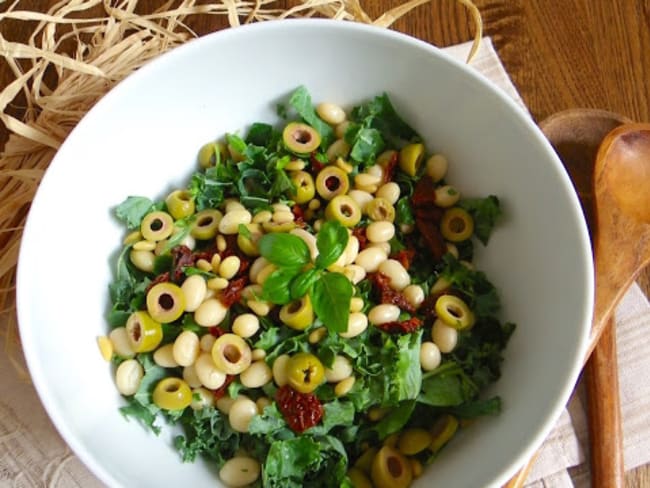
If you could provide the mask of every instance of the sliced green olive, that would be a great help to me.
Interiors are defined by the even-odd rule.
[[[409,456],[417,454],[430,446],[432,439],[430,434],[427,430],[420,428],[410,428],[400,434],[397,441],[397,447],[404,455]]]
[[[370,480],[367,475],[363,471],[355,467],[353,467],[348,470],[347,474],[354,488],[372,488],[372,484]]]
[[[348,195],[338,195],[331,200],[327,206],[325,211],[325,215],[328,220],[336,220],[344,226],[347,227],[353,227],[361,221],[362,212],[357,202]]]
[[[395,210],[393,205],[386,199],[378,196],[366,204],[365,211],[369,218],[374,221],[383,221],[394,222],[395,216]]]
[[[169,237],[172,233],[174,229],[174,221],[171,215],[162,211],[155,211],[146,215],[141,222],[140,231],[144,239],[151,241],[160,241]]]
[[[424,155],[424,145],[420,143],[406,144],[400,151],[398,162],[400,169],[410,176],[415,176],[420,168]]]
[[[294,201],[298,204],[308,203],[315,195],[315,190],[314,181],[310,173],[303,171],[297,171],[291,176],[291,180],[297,190],[292,194]]]
[[[210,353],[217,368],[227,374],[235,375],[242,372],[249,367],[252,361],[252,352],[249,346],[245,340],[233,333],[226,333],[215,340]]]
[[[373,461],[371,471],[371,478],[375,488],[407,488],[411,483],[413,478],[411,464],[401,453],[392,447],[384,445],[378,452]]]
[[[228,154],[226,146],[220,142],[210,142],[203,145],[200,149],[198,155],[198,159],[199,165],[203,168],[208,168],[216,165],[219,161],[223,161],[227,158]]]
[[[155,387],[153,393],[152,398],[155,405],[164,410],[181,410],[189,406],[192,401],[192,393],[188,384],[180,378],[171,377],[167,377],[158,382]]]
[[[175,321],[182,315],[185,310],[185,296],[181,288],[173,283],[167,282],[155,284],[148,292],[146,298],[147,311],[152,318],[157,321],[163,323],[169,323]]]
[[[168,195],[165,201],[168,210],[174,219],[178,220],[194,214],[195,210],[195,204],[189,191],[185,190],[176,190]]]
[[[378,451],[378,447],[370,447],[358,458],[354,465],[357,468],[368,474],[371,472],[372,463]]]
[[[436,299],[435,308],[436,313],[441,321],[450,327],[460,330],[467,329],[474,325],[475,321],[475,316],[466,303],[460,298],[454,295],[444,294]]]
[[[339,195],[343,195],[347,193],[350,185],[348,175],[344,170],[337,166],[331,165],[333,166],[327,166],[320,171],[316,177],[316,190],[320,196],[326,200],[330,200]]]
[[[472,236],[474,228],[474,222],[472,216],[465,210],[459,207],[454,207],[445,211],[442,217],[440,225],[441,233],[446,240],[453,242],[460,242],[468,239]]]
[[[219,210],[213,209],[206,209],[197,213],[190,232],[193,237],[200,240],[206,240],[214,238],[218,231],[218,227],[223,215]]]
[[[133,351],[138,353],[151,351],[157,348],[162,340],[163,336],[161,324],[155,320],[145,311],[136,311],[130,315],[125,327],[130,344]]]
[[[263,222],[262,227],[266,233],[287,233],[297,227],[297,224],[294,222],[280,222],[282,223],[270,221],[268,222]]]
[[[444,414],[436,420],[431,430],[431,434],[432,440],[429,449],[435,453],[449,441],[457,431],[459,424],[458,420],[453,416],[448,414]]]
[[[288,150],[296,153],[303,154],[310,153],[316,150],[320,146],[321,140],[320,134],[312,127],[306,124],[298,122],[291,122],[284,128],[282,136],[283,137],[283,141]]]
[[[309,296],[307,295],[299,299],[282,306],[280,310],[279,317],[282,322],[289,327],[296,330],[304,330],[312,324],[314,320],[314,314],[312,305]]]
[[[325,378],[324,371],[324,367],[320,361],[315,355],[308,353],[296,353],[288,360],[286,368],[289,386],[302,393],[310,393],[323,383]]]

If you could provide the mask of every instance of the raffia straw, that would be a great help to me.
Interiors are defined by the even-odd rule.
[[[357,0],[301,0],[289,9],[278,8],[273,0],[226,0],[198,5],[196,0],[169,1],[154,11],[144,15],[135,13],[137,0],[62,0],[47,13],[17,10],[14,2],[0,17],[0,22],[6,19],[24,22],[38,22],[25,44],[9,41],[0,35],[0,52],[16,78],[0,92],[0,119],[11,134],[0,158],[0,315],[6,315],[6,353],[21,379],[30,377],[23,365],[16,325],[15,306],[15,279],[20,239],[28,210],[43,175],[63,141],[89,109],[118,82],[150,60],[197,36],[185,23],[190,17],[200,15],[225,16],[230,26],[275,19],[294,17],[319,17],[360,22],[387,28],[400,18],[429,0],[411,0],[388,11],[375,20],[371,19]],[[481,13],[470,0],[457,0],[470,11],[474,25],[474,42],[468,58],[468,63],[477,51],[482,35]],[[24,115],[21,120],[9,114],[6,108],[22,99]],[[49,87],[45,82],[46,72],[56,72],[56,86]],[[90,14],[103,8],[102,15]]]

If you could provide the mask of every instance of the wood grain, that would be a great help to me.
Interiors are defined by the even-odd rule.
[[[474,0],[483,15],[486,35],[491,36],[498,52],[515,85],[535,119],[539,121],[560,110],[582,107],[603,109],[621,113],[636,121],[650,121],[650,113],[650,49],[650,0]],[[398,21],[393,27],[441,47],[471,39],[471,23],[467,12],[453,0],[433,0]],[[4,20],[0,25],[0,33],[9,40],[25,39],[28,33],[24,24]],[[646,465],[627,474],[627,487],[634,488],[650,486],[650,469]],[[223,26],[223,19],[201,17],[192,19],[190,26],[201,35]],[[373,18],[396,4],[398,0],[360,0]],[[55,0],[24,0],[18,3],[21,9],[46,11]],[[0,90],[11,80],[5,61],[0,58]],[[650,291],[650,273],[646,271],[638,280],[645,292]],[[161,5],[159,1],[142,0],[138,7],[143,11]],[[7,137],[5,128],[0,125],[0,148]],[[11,110],[19,115],[21,108],[18,102]],[[11,2],[0,2],[1,12]]]

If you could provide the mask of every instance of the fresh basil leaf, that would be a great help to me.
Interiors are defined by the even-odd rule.
[[[411,209],[410,198],[406,197],[401,197],[398,201],[395,207],[395,220],[397,224],[412,225],[415,223],[415,220],[412,208]]]
[[[330,272],[322,275],[320,279],[315,282],[310,292],[310,297],[315,314],[322,321],[329,331],[337,333],[346,332],[348,324],[350,302],[353,292],[353,288],[350,282],[343,274]]]
[[[321,148],[327,148],[334,136],[333,129],[318,116],[314,108],[310,94],[304,86],[299,86],[290,97],[289,104],[296,110],[303,120],[317,131],[321,137]]]
[[[153,206],[153,202],[149,198],[138,196],[130,196],[115,208],[115,214],[118,219],[124,223],[129,230],[139,228],[143,218],[149,213]]]
[[[315,261],[316,268],[325,269],[336,261],[344,251],[347,245],[349,237],[347,229],[339,222],[335,220],[331,220],[324,223],[318,233],[316,239],[316,243],[319,253]]]
[[[474,233],[479,240],[486,246],[491,234],[498,220],[502,214],[498,197],[491,195],[485,198],[463,199],[458,202],[458,206],[468,211],[474,220]]]
[[[290,287],[291,300],[298,300],[307,294],[315,281],[320,277],[320,273],[316,268],[311,268],[297,275],[292,281]]]
[[[301,239],[295,235],[284,233],[269,233],[261,237],[258,242],[258,249],[261,255],[270,262],[280,267],[299,267],[309,263],[311,259],[310,251],[306,243]]]
[[[272,272],[264,282],[263,287],[263,298],[275,304],[282,305],[289,303],[291,300],[290,285],[292,281],[300,272],[300,268],[286,267],[282,267]]]

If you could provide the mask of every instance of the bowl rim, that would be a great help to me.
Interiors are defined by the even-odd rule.
[[[97,478],[110,486],[119,486],[117,479],[103,467],[101,463],[72,432],[62,412],[56,407],[52,398],[52,386],[45,381],[44,370],[47,366],[35,354],[33,345],[35,332],[34,328],[23,320],[29,297],[23,284],[31,280],[22,257],[28,250],[31,235],[35,233],[32,212],[38,212],[43,204],[41,188],[49,184],[50,167],[58,168],[65,155],[65,148],[77,140],[74,136],[78,128],[91,120],[124,91],[150,72],[166,64],[173,64],[176,57],[182,57],[195,50],[201,51],[217,39],[223,42],[229,37],[246,36],[258,31],[278,30],[285,28],[287,23],[297,26],[313,28],[322,25],[330,28],[363,32],[417,47],[455,67],[487,89],[487,93],[500,99],[500,103],[506,105],[546,150],[550,160],[554,160],[566,194],[573,204],[571,209],[578,227],[577,236],[583,249],[586,288],[583,292],[582,313],[585,321],[578,346],[579,357],[583,359],[588,347],[588,337],[592,318],[594,287],[593,263],[589,233],[581,209],[580,203],[569,176],[552,147],[526,110],[477,71],[465,63],[453,58],[438,47],[408,34],[390,29],[352,21],[306,18],[286,18],[263,21],[220,30],[189,41],[157,56],[119,82],[100,99],[84,116],[70,133],[53,158],[33,199],[20,244],[16,278],[16,301],[19,332],[28,369],[38,396],[49,418],[57,431],[72,450]],[[502,485],[516,473],[540,446],[556,422],[570,397],[582,366],[582,359],[576,360],[553,410],[548,412],[535,437],[527,442],[527,447],[515,458],[501,468],[499,476],[490,483],[494,486]]]

